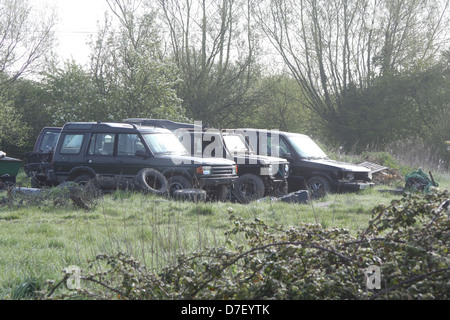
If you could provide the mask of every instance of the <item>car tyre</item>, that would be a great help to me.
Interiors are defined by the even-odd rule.
[[[149,194],[162,195],[166,195],[168,191],[168,182],[166,178],[158,171],[154,169],[143,169],[136,175],[135,179],[135,183],[139,190],[145,193]]]
[[[307,187],[310,194],[310,197],[314,199],[322,198],[323,197],[330,192],[330,185],[329,180],[325,178],[320,176],[314,176],[307,181]]]
[[[179,175],[171,176],[168,180],[168,187],[170,196],[172,196],[173,195],[175,191],[180,190],[187,189],[191,189],[192,185],[190,181],[184,177]]]
[[[259,177],[253,174],[244,174],[237,179],[234,186],[234,193],[240,202],[247,203],[259,199],[263,197],[265,192],[265,188],[263,180]]]

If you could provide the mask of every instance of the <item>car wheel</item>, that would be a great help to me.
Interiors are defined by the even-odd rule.
[[[135,179],[135,183],[139,190],[145,193],[160,195],[166,195],[168,191],[168,183],[166,179],[159,171],[152,169],[143,169],[136,175]]]
[[[265,188],[264,183],[261,178],[253,174],[244,174],[236,180],[234,187],[234,192],[236,196],[241,202],[246,203],[262,198],[264,196]]]
[[[330,185],[329,181],[325,178],[318,176],[316,176],[311,178],[307,181],[307,185],[309,193],[311,198],[316,199],[323,197],[330,191]]]
[[[209,201],[213,201],[224,202],[228,200],[230,195],[228,186],[224,185],[219,185],[216,187],[208,187],[206,190],[207,194],[207,198]]]
[[[168,183],[169,193],[171,197],[173,195],[175,191],[179,190],[188,189],[192,188],[192,185],[189,180],[182,176],[176,175],[177,176],[173,176],[168,179]]]
[[[74,179],[73,182],[74,182],[80,185],[86,185],[89,180],[91,180],[91,177],[89,175],[83,174],[79,176]]]

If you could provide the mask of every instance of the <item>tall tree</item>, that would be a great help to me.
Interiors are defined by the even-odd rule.
[[[254,29],[255,24],[250,13],[252,1],[248,0],[223,0],[217,1],[195,0],[157,0],[168,31],[168,40],[170,52],[181,73],[182,82],[178,91],[189,116],[194,119],[199,120],[210,126],[222,127],[238,125],[250,114],[254,111],[258,104],[262,100],[262,96],[256,85],[261,75],[256,60],[258,53],[258,39]]]
[[[375,0],[338,0],[334,1],[320,0],[267,0],[259,2],[254,11],[267,37],[280,54],[301,88],[307,95],[305,105],[322,119],[324,127],[329,129],[337,139],[345,140],[344,132],[339,129],[347,125],[346,105],[354,92],[367,90],[376,84],[378,78],[393,79],[400,73],[410,73],[413,68],[432,65],[448,33],[448,0],[391,0],[387,1]]]
[[[109,100],[109,117],[114,120],[119,120],[129,117],[152,117],[167,118],[175,120],[186,120],[180,101],[176,95],[175,86],[179,82],[175,66],[162,58],[159,33],[156,25],[154,11],[142,11],[140,5],[141,1],[129,0],[107,0],[114,17],[118,22],[117,26],[113,26],[111,19],[107,19],[105,25],[100,29],[96,39],[92,42],[91,65],[90,69],[92,73],[99,91]]]

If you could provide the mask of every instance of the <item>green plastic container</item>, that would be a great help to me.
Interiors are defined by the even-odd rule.
[[[7,174],[11,176],[16,177],[22,165],[22,161],[18,159],[7,157],[2,157],[4,158],[0,158],[0,176],[3,175],[7,175]]]

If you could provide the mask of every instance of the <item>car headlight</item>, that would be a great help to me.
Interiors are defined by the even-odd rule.
[[[197,168],[197,174],[204,175],[210,175],[212,172],[212,170],[210,166],[202,166]]]
[[[289,168],[290,170],[289,165],[290,164],[285,164],[284,167],[284,173],[287,174],[289,173]]]
[[[232,168],[232,172],[233,176],[235,174],[237,174],[238,170],[238,169],[237,165],[233,165]]]

